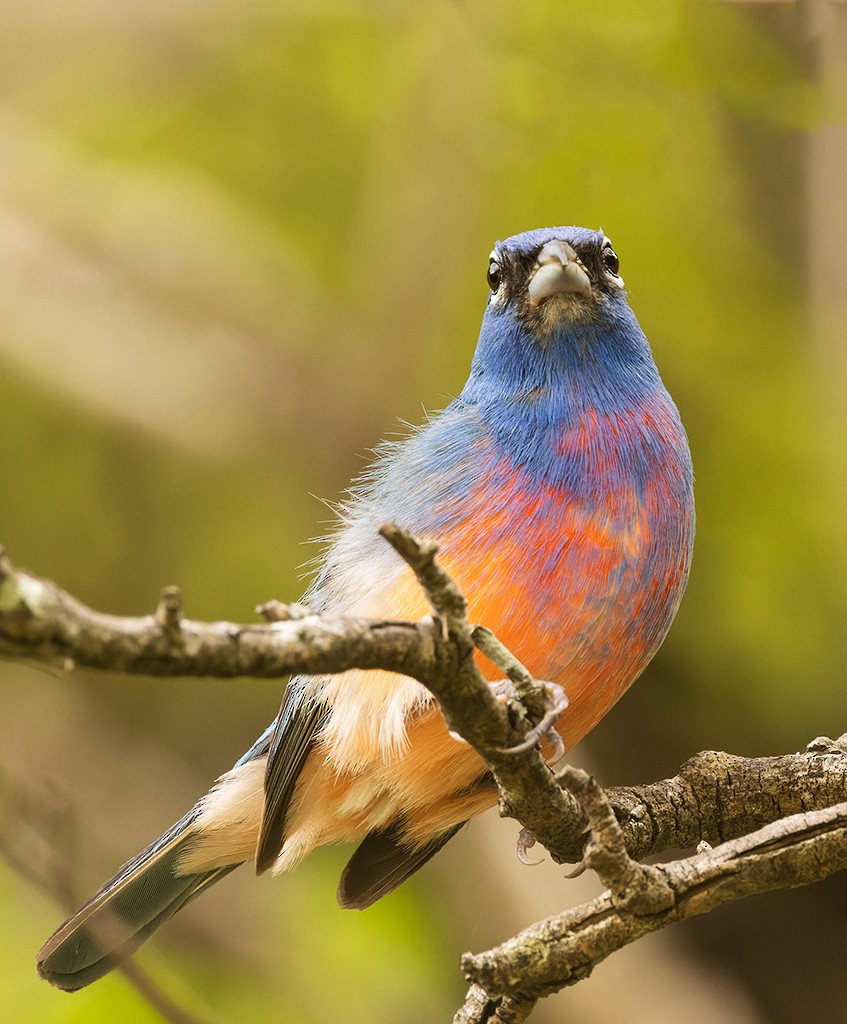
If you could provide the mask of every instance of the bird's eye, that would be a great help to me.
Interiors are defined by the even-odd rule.
[[[614,250],[607,244],[602,251],[602,256],[603,262],[607,270],[612,274],[616,276],[619,274],[620,262],[618,257]]]
[[[502,275],[502,269],[499,263],[496,259],[491,259],[487,274],[487,281],[492,292],[496,292],[500,286]]]

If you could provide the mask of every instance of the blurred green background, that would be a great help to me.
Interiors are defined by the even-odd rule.
[[[577,753],[609,785],[655,780],[704,747],[757,755],[801,749],[813,736],[843,732],[847,645],[847,401],[847,192],[847,5],[619,0],[615,2],[347,2],[45,0],[0,8],[0,537],[15,563],[52,578],[96,608],[134,615],[150,611],[163,584],[180,583],[190,617],[247,619],[258,601],[299,596],[303,570],[330,515],[318,498],[336,499],[377,441],[442,405],[462,387],[485,302],[487,255],[494,240],[527,228],[568,222],[602,227],[616,243],[632,301],[689,431],[697,471],[698,535],[692,580],[675,627],[655,663]],[[490,814],[474,823],[412,883],[364,915],[336,910],[334,886],[348,851],[319,851],[292,877],[258,880],[242,869],[179,916],[136,958],[172,997],[202,1022],[448,1021],[463,993],[457,958],[596,891],[590,878],[568,883],[550,864],[530,870],[515,861],[515,826]],[[29,864],[47,857],[30,817],[59,804],[73,819],[73,838],[60,843],[81,897],[172,821],[240,754],[277,710],[278,683],[129,679],[83,673],[65,678],[8,662],[0,666],[0,836]],[[533,1021],[778,1024],[809,1019],[847,1022],[847,881],[836,878],[814,889],[758,899],[653,937],[613,958],[588,982],[539,1006]],[[0,861],[0,1009],[15,1024],[161,1020],[119,973],[71,998],[36,980],[34,953],[64,914],[48,896]]]

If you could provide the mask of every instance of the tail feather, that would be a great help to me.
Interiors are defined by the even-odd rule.
[[[395,826],[369,833],[360,844],[344,868],[337,890],[338,904],[345,909],[365,909],[398,887],[417,871],[449,841],[466,823],[461,822],[421,846],[411,847],[404,842],[400,830]]]
[[[180,874],[180,861],[194,838],[190,829],[197,816],[196,807],[157,840],[127,863],[54,933],[38,953],[37,964],[39,974],[55,986],[68,991],[74,991],[100,978],[129,956],[165,921],[187,903],[238,865],[232,864],[196,873]]]

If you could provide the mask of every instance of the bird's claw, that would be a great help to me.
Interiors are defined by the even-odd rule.
[[[545,700],[549,709],[541,720],[528,731],[521,742],[499,751],[506,754],[518,754],[530,750],[543,740],[547,740],[552,748],[550,755],[547,759],[552,763],[558,762],[565,754],[565,745],[561,736],[554,726],[568,706],[568,699],[562,687],[555,683],[546,681],[543,683]]]
[[[522,864],[529,866],[536,866],[542,863],[542,859],[534,860],[528,855],[528,851],[537,844],[537,839],[530,829],[526,828],[522,828],[518,836],[516,848],[517,857]]]
[[[567,879],[574,879],[582,875],[587,870],[588,866],[587,862],[583,859],[569,872],[566,873],[564,877]]]

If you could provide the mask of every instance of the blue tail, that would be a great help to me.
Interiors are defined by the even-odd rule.
[[[39,974],[52,984],[65,991],[74,991],[100,978],[133,953],[159,926],[192,899],[235,868],[237,864],[192,874],[179,874],[179,860],[194,839],[190,829],[197,816],[196,807],[156,841],[129,861],[53,934],[38,953],[37,964]]]

